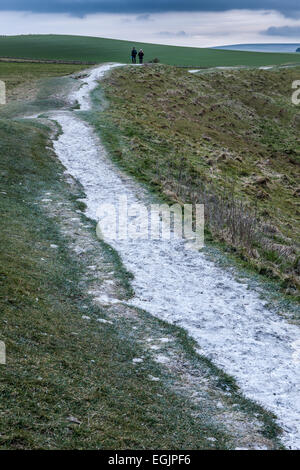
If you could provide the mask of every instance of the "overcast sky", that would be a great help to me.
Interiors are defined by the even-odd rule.
[[[1,28],[0,34],[29,34],[34,33],[75,34],[178,45],[201,46],[211,46],[242,43],[291,42],[300,42],[300,0],[151,0],[8,0],[0,0]]]

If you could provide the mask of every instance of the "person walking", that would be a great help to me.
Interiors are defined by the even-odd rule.
[[[137,51],[135,47],[134,46],[131,53],[132,63],[136,63],[136,61]]]
[[[143,64],[144,53],[142,49],[141,48],[138,54],[139,58],[139,63],[142,64]]]

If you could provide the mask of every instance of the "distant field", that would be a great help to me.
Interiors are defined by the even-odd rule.
[[[218,66],[231,66],[246,65],[250,66],[275,65],[289,63],[300,63],[300,54],[272,53],[263,53],[240,51],[232,51],[159,45],[108,39],[78,36],[52,35],[29,35],[25,36],[0,37],[0,57],[28,58],[39,59],[49,59],[89,61],[100,63],[110,61],[125,63],[130,61],[130,51],[133,45],[144,50],[146,60],[151,60],[157,57],[163,63],[172,65],[195,66],[211,67]]]
[[[218,46],[217,49],[228,50],[249,51],[256,52],[260,52],[291,53],[295,53],[298,47],[300,47],[300,43],[270,43],[264,44],[259,43],[255,44],[241,44],[222,46]]]

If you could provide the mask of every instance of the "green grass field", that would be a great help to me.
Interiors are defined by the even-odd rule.
[[[172,65],[212,67],[217,66],[235,66],[242,65],[251,66],[274,65],[290,63],[300,63],[300,54],[270,53],[263,53],[219,50],[200,48],[194,48],[159,45],[90,37],[59,35],[26,35],[20,36],[0,37],[0,57],[43,59],[92,61],[97,63],[109,61],[127,63],[130,59],[130,51],[133,45],[144,49],[146,61],[157,58],[163,63]]]

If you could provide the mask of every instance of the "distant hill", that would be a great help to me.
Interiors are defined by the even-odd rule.
[[[130,53],[132,46],[144,49],[146,61],[159,58],[160,62],[172,65],[212,67],[219,66],[237,66],[242,65],[253,66],[276,65],[286,63],[300,63],[300,54],[264,54],[257,52],[222,50],[210,48],[193,48],[152,44],[91,37],[59,35],[25,35],[21,36],[0,36],[0,57],[28,58],[37,59],[49,59],[90,61],[99,63],[104,62],[115,62],[128,63],[130,59]]]
[[[299,52],[300,48],[300,43],[273,43],[269,44],[239,44],[235,45],[219,46],[212,49],[230,50],[241,51],[263,52],[288,53]]]

